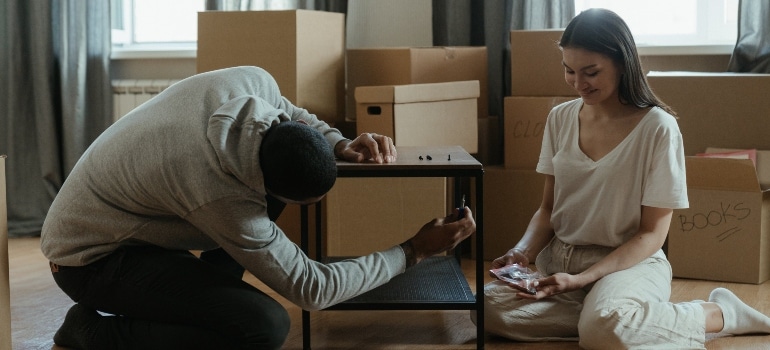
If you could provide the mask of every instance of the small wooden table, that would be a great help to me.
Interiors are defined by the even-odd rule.
[[[460,146],[414,147],[397,147],[398,157],[395,163],[378,164],[373,162],[359,163],[337,161],[338,177],[445,177],[474,179],[475,185],[475,202],[475,206],[473,214],[476,221],[475,248],[476,266],[476,295],[474,296],[460,268],[460,254],[458,249],[453,256],[437,256],[427,259],[381,286],[359,296],[328,308],[325,310],[477,310],[477,349],[484,349],[483,286],[484,282],[483,249],[483,166]],[[321,202],[315,204],[316,216],[315,226],[316,236],[316,261],[329,261],[340,260],[336,257],[324,257],[322,253]],[[309,241],[308,206],[301,206],[301,247],[307,255]],[[308,311],[302,310],[303,345],[304,349],[310,349],[310,319]],[[461,193],[460,181],[455,181],[454,202],[458,204]]]

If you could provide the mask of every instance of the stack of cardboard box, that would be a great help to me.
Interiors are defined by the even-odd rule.
[[[476,153],[478,146],[477,102],[479,95],[479,81],[474,80],[440,83],[398,85],[366,86],[358,87],[355,92],[357,116],[356,121],[358,133],[373,132],[391,137],[397,146],[427,146],[460,145],[469,153]]]
[[[347,94],[346,117],[350,120],[356,120],[356,101],[354,96],[356,88],[362,86],[378,86],[435,83],[479,80],[478,118],[488,115],[487,72],[487,52],[485,47],[396,47],[394,48],[360,48],[347,50]]]
[[[310,111],[351,138],[362,132],[376,132],[394,137],[397,145],[420,145],[461,144],[470,154],[478,151],[478,119],[487,116],[487,53],[485,47],[420,47],[345,49],[345,19],[343,14],[303,10],[282,11],[203,12],[198,15],[198,72],[241,65],[253,65],[263,67],[274,76],[282,92],[291,102]],[[324,230],[330,232],[326,252],[331,255],[359,255],[398,244],[418,231],[420,227],[434,217],[445,216],[448,208],[447,180],[437,178],[371,179],[353,179],[341,178],[324,200]],[[293,241],[300,242],[299,206],[287,206],[277,223]],[[355,93],[357,87],[370,87],[366,97],[364,111],[372,112],[368,121],[376,121],[357,128]],[[394,93],[402,90],[412,95],[428,92],[429,100],[415,101],[413,96],[396,98]],[[445,111],[445,125],[436,111]],[[380,129],[383,125],[390,125],[391,132]],[[376,114],[390,111],[388,115]],[[429,110],[435,115],[425,115]],[[312,210],[310,222],[314,220]]]
[[[477,148],[477,102],[480,91],[478,80],[452,82],[398,85],[360,86],[355,89],[357,131],[362,132],[373,132],[391,137],[396,146],[428,146],[459,145],[468,152],[475,153]],[[369,220],[350,221],[335,228],[329,227],[330,232],[335,232],[334,238],[330,236],[328,254],[343,255],[349,251],[359,255],[377,249],[385,249],[395,241],[406,240],[431,217],[439,217],[445,215],[452,192],[449,182],[443,178],[382,178],[378,179],[339,179],[337,185],[329,194],[329,212],[348,215],[358,212]],[[338,202],[349,207],[336,207],[330,203],[338,197],[349,198]],[[447,157],[433,153],[433,157]],[[335,220],[328,220],[333,224]]]
[[[647,79],[655,93],[676,112],[687,158],[686,162],[689,208],[675,210],[669,231],[667,254],[675,277],[704,279],[730,282],[761,283],[770,279],[770,150],[770,138],[767,133],[770,128],[770,100],[765,97],[770,87],[770,74],[680,72],[649,72]],[[700,158],[695,156],[700,152],[725,151],[724,149],[758,149],[755,162],[745,159]],[[715,146],[722,149],[708,149]]]
[[[476,153],[478,148],[478,113],[487,113],[486,80],[486,47],[412,47],[408,48],[376,48],[350,49],[347,53],[347,76],[348,116],[356,125],[357,133],[372,132],[392,137],[396,146],[424,146],[461,145],[468,153]],[[378,178],[354,179],[342,178],[327,196],[327,228],[330,232],[327,253],[331,255],[358,255],[385,248],[409,238],[430,218],[444,216],[450,208],[448,199],[453,195],[445,178],[402,178],[392,179]]]
[[[548,114],[554,106],[576,98],[576,92],[565,82],[561,54],[557,44],[563,30],[518,30],[510,32],[511,52],[511,96],[504,98],[503,135],[503,166],[485,166],[484,221],[485,233],[484,259],[491,260],[503,255],[519,241],[541,201],[544,182],[544,176],[535,172],[539,156],[545,124]]]

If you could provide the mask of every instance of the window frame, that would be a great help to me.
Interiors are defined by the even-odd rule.
[[[113,23],[122,12],[121,28],[111,30],[113,41],[111,58],[116,60],[127,59],[197,58],[197,42],[131,43],[130,33],[134,24],[132,7],[134,0],[111,0],[114,10],[121,9],[112,13]],[[726,44],[697,44],[693,45],[671,44],[637,44],[640,55],[718,55],[731,54],[734,48],[734,43]],[[696,0],[699,4],[706,3],[711,7],[717,1],[738,1],[736,0],[712,0],[706,1]],[[114,38],[118,38],[122,44],[116,44]],[[580,11],[576,6],[576,13]]]
[[[734,45],[737,38],[737,20],[738,0],[691,0],[696,12],[694,32],[678,34],[674,33],[666,34],[645,34],[633,33],[638,48],[649,47],[676,47],[680,48]],[[640,16],[649,16],[649,8],[644,9],[640,8],[634,13],[639,13],[639,17],[628,18],[625,14],[629,13],[634,6],[654,6],[649,2],[645,3],[629,0],[575,0],[575,10],[576,14],[585,9],[590,8],[592,1],[597,8],[605,4],[608,9],[615,11],[624,18],[633,32],[635,23],[644,22],[650,22]],[[727,35],[720,34],[732,28],[731,34]],[[731,20],[726,19],[729,14],[733,16]],[[679,5],[685,3],[680,1]]]

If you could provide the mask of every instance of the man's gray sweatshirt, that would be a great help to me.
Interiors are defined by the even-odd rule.
[[[123,245],[151,245],[180,250],[206,250],[221,247],[257,278],[284,297],[305,309],[312,310],[324,308],[360,294],[384,283],[405,270],[404,253],[398,246],[360,258],[332,264],[323,264],[309,259],[267,216],[264,184],[258,156],[261,139],[270,126],[287,120],[303,120],[320,131],[332,146],[343,139],[339,131],[283,98],[273,77],[258,67],[237,67],[199,74],[178,82],[117,121],[93,142],[70,173],[48,212],[41,235],[41,251],[51,262],[64,266],[82,266],[98,260]]]

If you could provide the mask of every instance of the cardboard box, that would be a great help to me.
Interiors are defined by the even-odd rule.
[[[12,335],[11,330],[11,316],[9,272],[8,239],[7,210],[6,185],[5,164],[5,156],[0,154],[0,348],[5,349],[11,349],[12,344],[11,339]]]
[[[690,208],[675,210],[669,232],[667,253],[675,277],[758,284],[770,279],[770,191],[760,188],[755,168],[751,160],[718,158],[686,157],[688,193]]]
[[[545,175],[537,173],[533,170],[516,170],[508,169],[498,166],[485,167],[484,180],[484,210],[483,214],[484,232],[484,260],[493,260],[503,255],[517,243],[523,235],[531,219],[541,204],[545,180]]]
[[[657,96],[677,112],[679,125],[683,138],[685,154],[694,155],[710,147],[741,149],[757,149],[770,150],[770,138],[767,133],[770,128],[770,101],[767,97],[767,91],[770,91],[770,74],[725,73],[673,72],[650,72],[646,78]]]
[[[488,116],[488,67],[486,47],[397,47],[393,48],[364,48],[347,50],[347,93],[346,116],[353,121],[356,117],[356,101],[354,97],[356,88],[362,86],[399,85],[433,83],[475,80],[479,80],[480,92],[477,108],[479,117]]]
[[[511,96],[578,96],[577,92],[565,81],[564,68],[562,64],[562,54],[558,44],[564,29],[553,29],[549,30],[515,30],[510,32],[511,59]]]
[[[338,178],[333,188],[326,196],[326,208],[327,256],[358,256],[389,248],[403,242],[417,233],[422,226],[434,218],[446,216],[446,178],[403,178]]]
[[[357,111],[356,121],[358,133],[373,132],[390,136],[397,146],[431,146],[460,145],[469,153],[476,153],[478,148],[478,128],[477,101],[479,94],[479,81],[459,81],[457,82],[380,86],[363,86],[356,88],[355,95]]]
[[[538,163],[546,121],[550,110],[557,105],[574,99],[576,97],[535,97],[513,96],[504,98],[504,135],[503,139],[504,145],[504,164],[507,169],[519,169],[534,170]]]
[[[345,18],[343,14],[323,11],[295,10],[281,11],[214,11],[200,12],[198,16],[197,71],[204,72],[234,66],[250,65],[262,67],[274,76],[283,95],[296,105],[308,110],[326,122],[344,121],[344,90]]]

